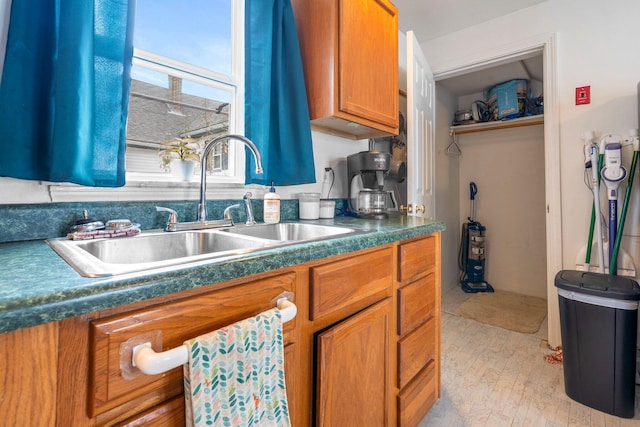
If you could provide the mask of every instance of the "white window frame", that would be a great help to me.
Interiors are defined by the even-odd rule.
[[[178,65],[171,59],[139,49],[134,49],[134,65],[144,62],[144,66],[162,72],[170,71],[174,75],[209,85],[231,85],[235,88],[232,98],[229,117],[229,133],[244,134],[244,1],[231,0],[231,19],[236,24],[232,25],[231,44],[231,74],[227,75],[197,66],[183,67],[182,62]],[[199,178],[189,182],[175,182],[166,174],[127,172],[125,186],[120,188],[96,188],[64,183],[49,183],[49,191],[51,202],[100,201],[115,201],[182,200],[198,199],[199,192]],[[265,192],[262,186],[244,186],[245,168],[245,153],[244,146],[236,142],[231,142],[229,156],[229,170],[233,172],[228,175],[207,176],[207,199],[241,198],[249,187],[256,195]]]
[[[244,97],[239,95],[243,92],[244,74],[227,75],[196,66],[183,63],[154,53],[139,49],[134,50],[133,64],[146,69],[173,76],[200,84],[216,88],[230,93],[231,97],[229,116],[229,134],[243,134],[244,120]],[[227,174],[207,176],[207,183],[242,183],[244,179],[244,147],[232,142],[229,148],[229,168]],[[127,172],[127,183],[134,183],[138,181],[149,182],[169,182],[173,179],[170,174],[160,172],[156,173]],[[149,156],[153,156],[157,153],[149,153]]]

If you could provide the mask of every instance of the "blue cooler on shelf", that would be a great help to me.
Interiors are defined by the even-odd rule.
[[[574,400],[595,409],[624,418],[634,417],[636,352],[638,309],[640,297],[640,286],[633,280],[625,277],[571,270],[562,270],[555,276],[555,285],[558,289],[562,340],[564,377],[566,394]]]

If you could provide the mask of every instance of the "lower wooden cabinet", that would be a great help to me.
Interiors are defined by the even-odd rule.
[[[389,426],[389,416],[386,402],[390,400],[389,373],[389,334],[392,311],[392,303],[390,299],[385,299],[317,335],[316,425],[329,427],[336,426]]]
[[[398,320],[397,325],[397,398],[396,404],[397,424],[402,427],[415,427],[431,408],[440,395],[440,342],[441,302],[440,267],[440,234],[400,243],[398,249],[398,266],[396,287]]]
[[[145,375],[131,364],[133,347],[149,341],[156,352],[162,352],[182,345],[186,340],[194,338],[273,308],[278,297],[287,292],[295,295],[296,274],[292,271],[244,284],[200,295],[96,320],[90,323],[91,346],[90,353],[90,376],[89,415],[93,417],[115,409],[114,414],[136,400],[135,412],[160,399],[183,394],[183,366],[158,375]],[[295,326],[296,318],[283,326],[286,346],[290,340],[288,335]]]
[[[411,383],[400,392],[397,399],[398,417],[397,423],[399,427],[410,427],[418,425],[421,420],[437,400],[439,387],[437,383],[436,370],[436,364],[433,360],[419,372],[413,379]]]
[[[157,375],[143,375],[131,366],[131,347],[148,340],[157,352],[180,346],[186,340],[272,308],[277,297],[284,292],[292,292],[298,311],[296,319],[284,325],[285,376],[292,426],[416,426],[440,395],[440,238],[437,234],[377,247],[249,277],[7,333],[0,335],[0,413],[6,425],[66,427],[129,426],[184,426],[182,367]],[[18,348],[34,356],[25,359],[13,348]]]
[[[58,348],[58,332],[56,323],[48,323],[42,325],[21,329],[0,335],[0,425],[15,426],[33,426],[52,427],[56,425],[57,399],[56,385],[58,380],[56,368]]]

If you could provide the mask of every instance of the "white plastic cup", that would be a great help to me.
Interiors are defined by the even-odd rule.
[[[320,200],[320,206],[319,217],[322,219],[327,219],[334,218],[335,212],[335,201],[333,200],[329,200],[323,199],[325,200]]]
[[[309,220],[315,219],[319,219],[320,215],[320,193],[299,193],[299,218]]]

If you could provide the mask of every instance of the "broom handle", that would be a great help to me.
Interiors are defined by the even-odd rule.
[[[591,255],[593,240],[596,216],[595,199],[592,205],[592,210],[590,224],[585,261],[585,265],[589,265],[591,260]],[[597,164],[598,172],[598,183],[600,183],[601,172],[603,165],[603,161],[604,155],[600,154],[598,157],[598,166]]]

